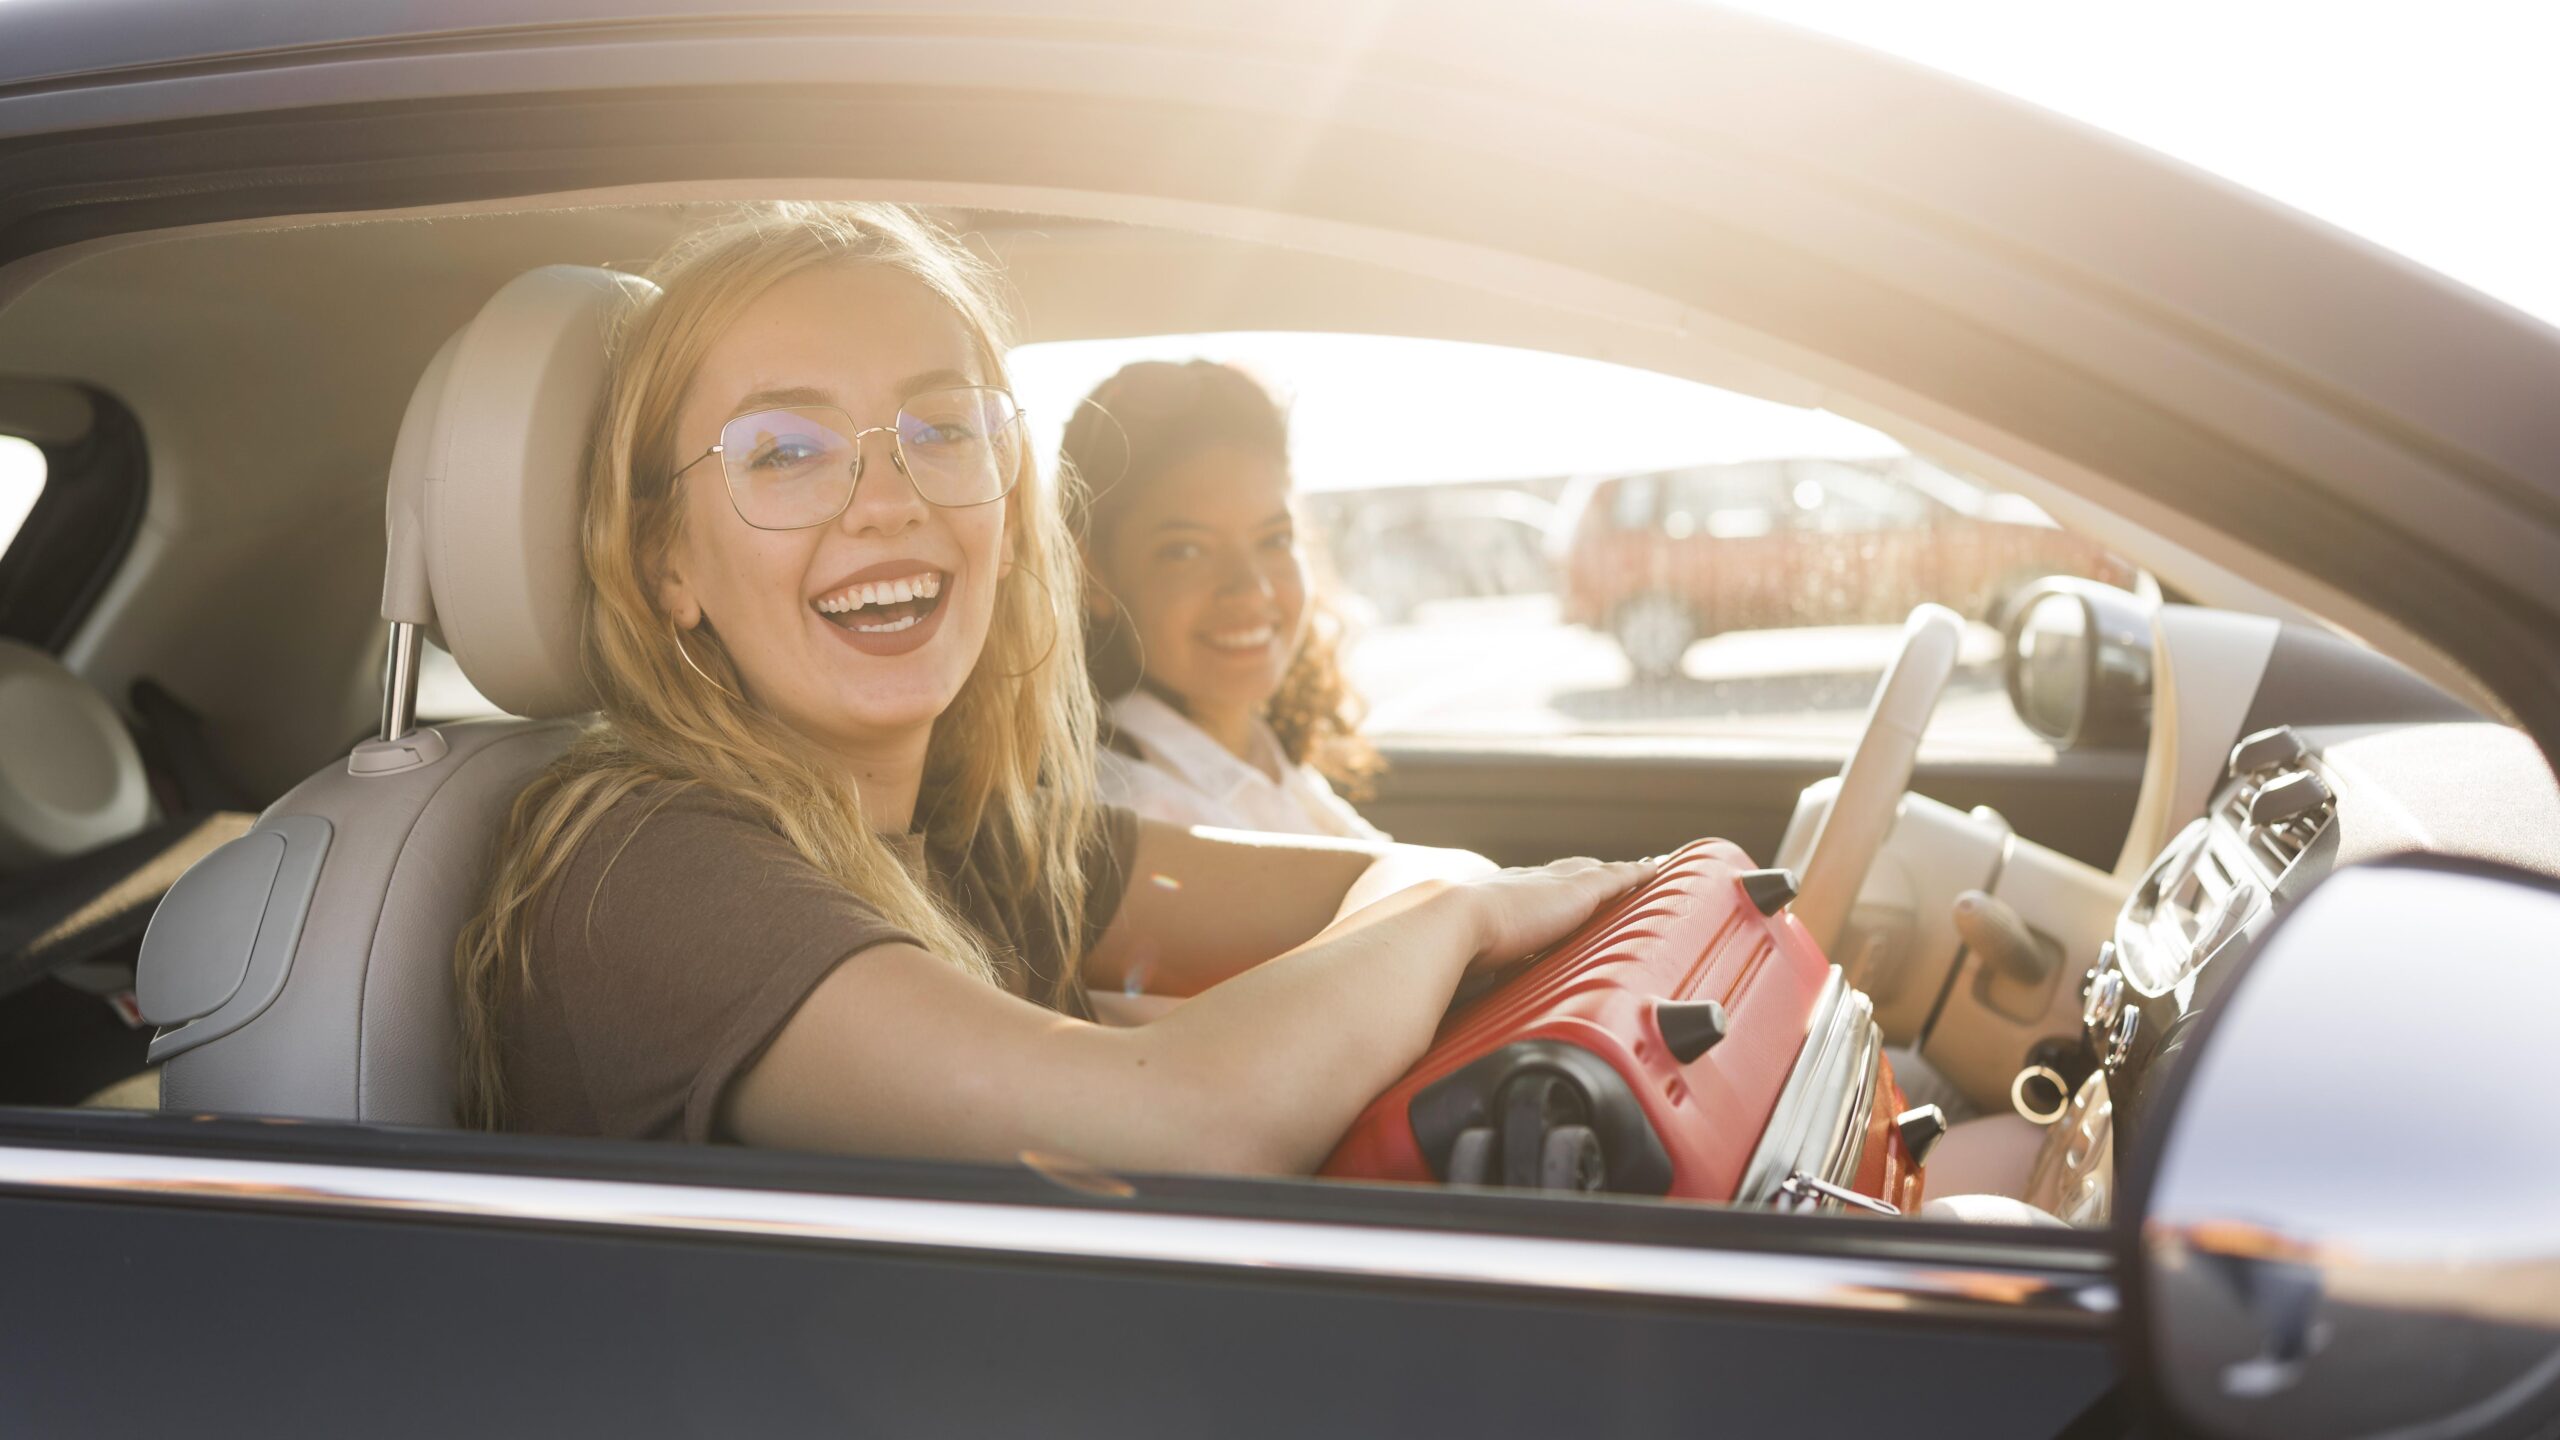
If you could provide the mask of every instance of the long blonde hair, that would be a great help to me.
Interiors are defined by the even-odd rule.
[[[624,317],[583,483],[582,659],[603,713],[514,803],[485,903],[457,941],[462,1121],[488,1129],[506,1123],[498,1025],[509,982],[530,978],[533,924],[545,895],[607,811],[646,785],[665,784],[708,791],[765,817],[800,854],[962,971],[1001,984],[1012,964],[914,873],[867,822],[852,781],[777,720],[733,698],[745,685],[707,625],[685,636],[686,649],[719,688],[690,669],[652,582],[677,539],[684,509],[673,483],[676,409],[706,350],[751,302],[785,277],[822,264],[880,264],[913,276],[954,309],[980,349],[992,383],[1005,384],[1002,311],[995,275],[955,239],[911,211],[885,206],[825,203],[762,209],[687,236],[651,270],[660,291]],[[1085,680],[1075,603],[1079,566],[1056,492],[1043,482],[1026,443],[1006,527],[1011,573],[999,588],[986,645],[954,701],[934,723],[916,814],[933,864],[980,863],[999,893],[1024,897],[1023,931],[1047,936],[1065,961],[1047,999],[1063,1002],[1075,987],[1087,880],[1080,862],[1098,823],[1092,793],[1095,705]]]

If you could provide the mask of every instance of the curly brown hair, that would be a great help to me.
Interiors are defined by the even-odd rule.
[[[1234,366],[1203,360],[1182,362],[1144,361],[1124,366],[1079,403],[1063,434],[1060,471],[1076,481],[1064,486],[1067,520],[1085,549],[1087,586],[1102,585],[1094,570],[1095,545],[1158,477],[1198,451],[1217,445],[1269,456],[1286,466],[1289,458],[1287,419],[1265,387]],[[1366,708],[1341,671],[1340,652],[1345,627],[1339,612],[1311,587],[1308,631],[1265,708],[1265,718],[1291,764],[1309,764],[1356,799],[1366,798],[1367,782],[1383,767],[1375,750],[1357,730]],[[1102,701],[1116,700],[1147,682],[1144,663],[1123,608],[1115,605],[1102,620],[1086,607],[1087,670]],[[1155,691],[1178,710],[1186,708],[1178,695]]]

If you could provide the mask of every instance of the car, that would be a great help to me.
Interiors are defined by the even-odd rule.
[[[1357,596],[1380,623],[1409,623],[1420,606],[1437,600],[1474,599],[1549,592],[1553,587],[1545,553],[1545,537],[1553,523],[1553,502],[1527,485],[1489,482],[1314,493],[1302,502],[1316,524],[1322,555],[1348,594]]]
[[[17,0],[0,13],[0,421],[43,458],[42,490],[0,559],[0,937],[0,1427],[14,1433],[1758,1433],[2124,1434],[2207,1407],[2223,1433],[2296,1434],[2252,1405],[2336,1418],[2341,1364],[2425,1379],[2426,1421],[2524,1413],[2549,1341],[2529,1305],[2472,1303],[2483,1236],[2545,1246],[2551,1128],[2527,1081],[2547,984],[2480,985],[2543,939],[2560,852],[2559,335],[2486,299],[2247,193],[2024,106],[1840,43],[1669,0],[1534,0],[1514,7],[985,0],[935,10],[826,0],[733,13],[684,0],[255,4]],[[1466,1187],[1104,1173],[1067,1155],[981,1165],[472,1133],[452,1126],[446,956],[512,792],[576,726],[546,609],[573,575],[559,527],[579,426],[523,418],[584,349],[561,318],[499,342],[474,324],[530,275],[596,288],[725,204],[875,198],[928,206],[1006,265],[1032,340],[1290,329],[1423,335],[1584,356],[1855,418],[2141,567],[2139,589],[2057,574],[2010,607],[2001,668],[2031,749],[1923,744],[1966,618],[1919,606],[1852,730],[1773,741],[1612,731],[1390,742],[1370,815],[1398,835],[1518,860],[1655,854],[1715,834],[1802,883],[1789,912],[1864,998],[1895,1073],[1999,1124],[2021,1191],[1990,1220],[1873,1214],[1806,1181],[1748,1206]],[[2308,1241],[2381,1235],[2432,1290],[2356,1289],[2347,1330],[2319,1307],[2365,1253]],[[419,724],[417,678],[438,635],[499,717]],[[1871,1067],[1805,1049],[1803,1092],[1882,1135]],[[454,374],[489,408],[435,432]],[[2206,1316],[2192,1352],[2164,1343],[2161,1315]]]
[[[1691,643],[1710,634],[1822,623],[1896,623],[1917,604],[1938,600],[1997,627],[2028,582],[2062,573],[2126,584],[2134,573],[2091,538],[2063,531],[2019,496],[1992,494],[1906,455],[1888,460],[1813,458],[1723,463],[1600,478],[1575,488],[1560,524],[1563,614],[1568,621],[1607,631],[1640,676],[1658,679],[1675,674]]]

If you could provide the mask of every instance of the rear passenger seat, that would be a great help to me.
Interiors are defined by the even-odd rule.
[[[105,1084],[101,1102],[147,1106],[157,1102],[150,1075],[138,1075],[144,1038],[134,1000],[134,960],[158,900],[192,863],[248,829],[254,816],[208,805],[238,803],[204,775],[162,774],[166,803],[154,799],[153,777],[134,735],[109,702],[52,656],[16,641],[0,640],[0,1029],[13,1053],[0,1080],[0,1103],[68,1103]],[[197,737],[163,735],[161,748],[191,757]],[[60,994],[61,987],[93,998],[96,1014]],[[164,711],[172,728],[185,724],[183,707]],[[123,1018],[122,1027],[98,1021],[108,1011]]]

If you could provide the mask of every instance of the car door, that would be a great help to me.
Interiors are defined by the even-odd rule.
[[[0,1259],[11,1279],[0,1339],[11,1360],[0,1415],[12,1433],[593,1433],[1200,1434],[1416,1433],[1682,1435],[1700,1430],[1852,1432],[1935,1414],[1974,1434],[2051,1435],[2108,1390],[2105,1257],[2081,1236],[2031,1235],[1992,1250],[1956,1230],[1471,1196],[1430,1214],[1393,1191],[811,1159],[536,1141],[25,1112],[0,1120]]]
[[[0,107],[0,300],[85,242],[180,226],[790,177],[917,199],[1071,206],[1121,219],[1238,228],[1477,285],[1489,308],[1703,374],[1719,346],[1785,360],[1867,403],[1928,416],[2011,462],[2141,491],[2153,522],[2190,546],[2238,535],[2351,617],[2383,617],[2484,677],[2547,742],[2560,732],[2560,599],[2548,587],[2548,431],[2498,416],[2322,327],[2345,314],[2428,329],[2427,368],[2547,381],[2551,345],[2502,313],[2170,166],[1867,55],[1683,6],[1418,6],[1356,26],[1328,7],[985,6],[934,16],[879,10],[743,19],[555,0],[483,26],[383,4],[309,12],[17,6]],[[2110,1260],[2095,1239],[1608,1203],[900,1166],[212,1120],[15,1112],[0,1118],[0,1262],[9,1278],[0,1414],[18,1431],[310,1430],[1127,1429],[1835,1433],[1888,1424],[1986,1434],[2054,1434],[2109,1387]],[[1678,756],[1624,782],[1643,824],[1719,814],[1649,785],[1687,776],[1707,803],[1732,779]],[[2365,305],[2264,308],[2267,276],[2314,276]],[[1609,196],[1608,224],[1559,197]]]

